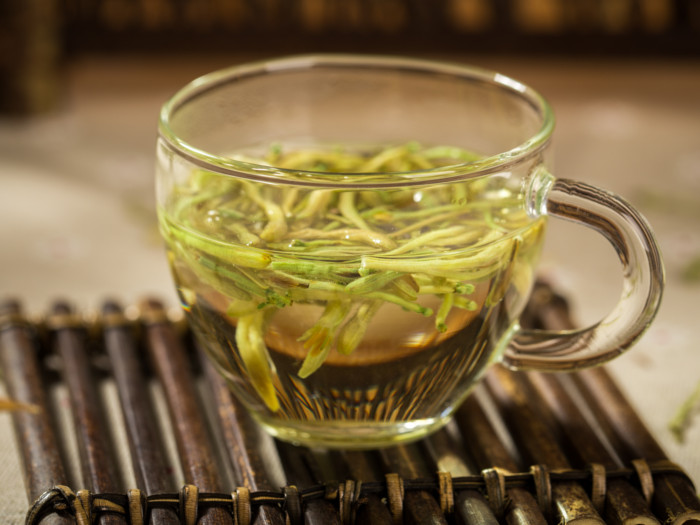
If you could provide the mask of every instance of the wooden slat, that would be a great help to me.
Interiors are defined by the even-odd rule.
[[[394,473],[405,479],[428,478],[435,478],[429,467],[416,445],[400,445],[379,451],[386,473]],[[403,503],[403,523],[416,524],[446,525],[447,522],[434,495],[427,491],[421,490],[405,492]]]
[[[134,327],[127,322],[119,305],[111,301],[105,303],[102,310],[103,340],[105,349],[109,357],[113,377],[116,383],[131,453],[132,463],[138,488],[146,494],[155,494],[176,491],[171,469],[168,465],[164,452],[163,442],[159,437],[159,431],[156,423],[155,412],[150,400],[143,360],[139,352],[138,343],[134,335]],[[152,523],[160,525],[176,525],[179,521],[176,514],[166,509],[154,509],[151,515]]]
[[[304,447],[297,447],[288,443],[278,442],[278,448],[281,460],[288,480],[287,484],[295,486],[300,491],[313,487],[324,481],[320,473],[320,469],[311,451]],[[304,522],[308,525],[341,525],[340,516],[333,503],[324,499],[318,499],[307,503],[303,511]]]
[[[271,439],[267,436],[261,436],[262,429],[255,423],[249,414],[232,395],[230,390],[224,380],[200,349],[199,354],[201,363],[216,404],[218,417],[229,461],[234,472],[235,482],[251,491],[278,491],[279,487],[273,484],[267,471],[260,446],[262,440]],[[285,521],[284,516],[280,509],[264,504],[253,517],[253,523],[257,525],[284,525]]]
[[[378,524],[496,524],[597,523],[636,525],[680,524],[700,520],[700,505],[691,483],[684,474],[674,471],[665,454],[604,368],[561,376],[511,372],[496,366],[457,412],[454,423],[420,442],[372,451],[322,451],[274,441],[266,435],[234,397],[203,351],[184,339],[156,300],[142,303],[142,330],[135,331],[115,302],[103,305],[101,338],[95,342],[86,338],[86,327],[65,304],[57,304],[49,318],[51,348],[60,356],[63,380],[69,390],[83,475],[82,487],[95,494],[126,493],[118,475],[93,366],[92,342],[103,345],[116,383],[137,484],[144,494],[162,495],[171,502],[183,480],[174,480],[163,452],[163,440],[150,401],[149,381],[157,380],[166,402],[169,426],[173,430],[185,485],[179,500],[197,509],[197,493],[222,492],[218,508],[199,507],[197,525],[238,524],[231,514],[231,494],[258,493],[266,498],[261,506],[253,505],[252,523],[259,525],[336,524]],[[39,406],[40,413],[15,412],[13,419],[24,457],[28,496],[32,501],[56,483],[67,484],[58,437],[53,429],[41,366],[42,350],[14,301],[0,306],[0,355],[10,395],[18,401]],[[526,317],[531,325],[552,329],[573,327],[565,301],[547,288],[539,287]],[[153,508],[150,524],[184,523],[195,518],[192,509]],[[489,486],[463,485],[452,493],[439,490],[438,478],[443,484],[461,476],[488,481]],[[604,480],[598,475],[594,493],[586,470],[593,464],[618,474]],[[535,472],[500,491],[499,484],[509,472],[526,472],[535,464]],[[547,478],[546,472],[574,469],[581,481]],[[551,500],[534,484],[538,464],[551,490]],[[64,525],[74,522],[55,512],[41,523]],[[126,523],[127,516],[101,514],[101,523]],[[666,467],[665,472],[644,474],[645,465]],[[631,464],[639,465],[641,483],[628,472]],[[355,499],[357,484],[371,487]],[[204,412],[204,402],[211,403],[210,422]],[[451,478],[438,477],[438,470],[450,470]],[[412,488],[401,494],[400,479]],[[643,497],[644,491],[651,497],[651,509]],[[234,485],[229,487],[226,472],[230,471]]]
[[[371,482],[382,479],[378,458],[370,451],[334,451],[331,456],[338,475],[338,479],[352,480],[356,483]],[[393,519],[388,508],[377,494],[366,494],[359,503],[356,512],[356,523],[365,523],[369,525],[393,525]]]
[[[554,437],[532,407],[526,384],[520,376],[496,364],[487,374],[486,383],[511,434],[516,437],[521,453],[531,465],[546,465],[549,470],[560,469],[567,469],[571,467],[565,454],[557,445]],[[552,514],[563,523],[604,524],[584,489],[578,483],[569,481],[560,481],[552,484],[551,489],[553,504]]]
[[[472,394],[457,411],[456,420],[464,439],[464,443],[477,465],[479,469],[498,468],[511,472],[519,472],[518,466],[487,416],[476,395]],[[547,523],[542,510],[531,493],[524,488],[518,487],[507,488],[508,502],[503,512],[507,525],[543,525]]]
[[[642,458],[648,462],[667,463],[668,457],[655,439],[631,404],[603,366],[580,372],[572,376],[580,393],[597,419],[595,421],[624,463],[628,465],[633,461]],[[700,520],[700,504],[693,485],[686,476],[679,474],[654,475],[652,507],[656,515],[663,523],[678,524]],[[548,287],[543,287],[538,304],[533,305],[538,317],[545,326],[552,329],[570,329],[576,325],[572,320],[566,300]]]
[[[162,305],[156,301],[151,300],[142,304],[142,316],[144,324],[146,347],[161,385],[165,396],[186,483],[198,487],[200,492],[221,492],[225,490],[219,470],[212,440],[208,434],[202,408],[198,401],[198,396],[192,372],[192,363],[182,342],[171,323],[169,323]],[[202,513],[200,525],[229,525],[233,523],[230,515],[224,509],[212,508]]]
[[[68,388],[80,459],[83,486],[93,493],[114,493],[126,490],[119,479],[109,435],[104,416],[104,408],[100,402],[100,397],[95,380],[95,371],[92,367],[87,345],[87,337],[84,327],[75,321],[73,309],[66,303],[59,302],[54,305],[49,321],[55,352],[61,359],[61,369],[63,380]],[[128,523],[124,517],[115,515],[102,515],[99,522],[103,525],[114,525]]]
[[[14,429],[21,455],[28,501],[32,503],[47,490],[56,485],[69,485],[65,468],[50,415],[51,409],[48,402],[46,388],[40,363],[40,349],[32,333],[29,323],[23,319],[19,303],[15,301],[7,301],[0,305],[0,357],[4,380],[9,396],[15,401],[36,407],[36,412],[21,410],[13,412],[12,417]],[[54,514],[41,521],[46,525],[66,525],[70,523],[67,518]]]
[[[614,470],[624,467],[609,451],[605,443],[598,436],[560,381],[568,378],[547,374],[529,373],[527,377],[537,393],[532,396],[532,405],[540,408],[540,413],[545,411],[553,416],[558,429],[563,436],[564,442],[569,444],[568,457],[578,459],[571,459],[573,466],[582,469],[589,468],[591,464],[597,464],[606,469]],[[603,488],[607,497],[603,498],[604,505],[597,509],[603,514],[608,522],[641,525],[659,525],[659,522],[650,511],[641,494],[628,480],[620,478],[611,478]]]
[[[443,429],[423,440],[423,445],[431,462],[433,472],[448,472],[453,477],[467,476],[475,474],[469,467],[464,453],[452,439],[447,430]],[[454,501],[454,513],[466,524],[498,525],[499,521],[494,511],[489,505],[483,493],[475,489],[459,490],[453,495]]]
[[[643,459],[650,463],[669,461],[667,457],[623,394],[604,369],[595,369],[582,372],[576,378],[576,384],[596,415],[599,423],[609,438],[617,444],[616,449],[623,459],[628,464],[637,459]],[[653,477],[653,492],[652,507],[661,521],[668,524],[679,524],[700,520],[700,505],[694,487],[685,475],[672,473],[668,474],[658,474]]]

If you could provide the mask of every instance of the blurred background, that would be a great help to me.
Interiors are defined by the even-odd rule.
[[[259,0],[0,0],[0,102],[4,111],[11,113],[28,113],[51,109],[60,101],[64,66],[87,54],[111,55],[124,53],[173,55],[200,53],[259,53],[268,54],[309,52],[458,53],[496,53],[504,55],[639,57],[697,57],[700,53],[700,1],[692,0]]]
[[[0,0],[0,295],[20,298],[28,315],[41,315],[56,297],[66,298],[85,311],[97,308],[107,296],[128,305],[152,294],[176,308],[177,304],[154,219],[153,172],[157,119],[161,104],[187,82],[209,71],[247,61],[298,53],[333,52],[410,55],[473,64],[507,74],[532,86],[551,102],[557,118],[554,146],[556,175],[596,184],[623,195],[646,215],[655,230],[667,264],[667,291],[658,318],[638,345],[611,365],[614,375],[669,454],[700,484],[700,402],[690,403],[682,433],[672,433],[668,423],[700,387],[700,326],[697,306],[700,302],[700,0]],[[605,241],[578,227],[552,221],[540,273],[570,298],[579,324],[596,322],[613,306],[621,291],[618,261]],[[20,523],[27,507],[9,417],[0,413],[0,461],[7,466],[0,474],[0,514]]]

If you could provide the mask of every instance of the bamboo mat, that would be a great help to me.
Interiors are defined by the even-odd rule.
[[[232,524],[486,524],[605,523],[618,524],[700,523],[700,503],[692,483],[680,466],[671,463],[604,368],[569,374],[514,373],[495,366],[445,429],[417,443],[368,452],[312,450],[278,442],[262,433],[231,395],[193,342],[183,323],[170,317],[157,301],[146,301],[134,316],[113,302],[105,302],[101,313],[90,320],[76,314],[67,303],[57,303],[44,319],[34,321],[24,318],[19,304],[9,301],[0,306],[0,361],[10,397],[27,406],[13,413],[13,424],[20,445],[28,499],[27,524]],[[533,327],[572,328],[566,301],[543,283],[536,290],[523,322]],[[105,384],[117,393],[115,406],[105,406]],[[55,389],[65,390],[68,407],[55,402]],[[61,424],[61,411],[70,422]]]

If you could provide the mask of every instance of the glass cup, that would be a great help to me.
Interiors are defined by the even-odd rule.
[[[161,113],[157,151],[157,198],[159,218],[176,286],[192,330],[237,397],[269,432],[284,440],[309,445],[354,448],[378,447],[420,437],[444,425],[490,364],[500,362],[515,369],[572,370],[604,363],[637,341],[656,314],[663,290],[663,267],[654,237],[645,220],[621,198],[583,183],[554,178],[550,172],[553,114],[547,102],[529,87],[503,75],[460,65],[402,58],[337,55],[293,57],[233,67],[195,80],[166,103]],[[539,331],[522,329],[517,322],[531,292],[548,216],[565,218],[592,228],[610,240],[622,264],[623,292],[617,307],[598,324],[576,331]]]

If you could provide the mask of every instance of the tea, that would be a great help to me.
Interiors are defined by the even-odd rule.
[[[491,361],[516,369],[571,371],[608,362],[634,344],[656,316],[663,290],[663,267],[654,235],[644,218],[621,197],[585,183],[555,177],[551,167],[554,118],[550,104],[533,89],[503,74],[463,65],[407,58],[348,55],[306,55],[242,64],[203,76],[178,91],[161,109],[157,153],[157,202],[174,276],[192,328],[237,396],[270,432],[289,441],[314,445],[368,448],[418,438],[442,426]],[[520,329],[517,320],[530,290],[547,217],[554,216],[592,228],[609,240],[621,264],[623,292],[617,305],[600,322],[576,331]]]
[[[354,191],[310,188],[301,184],[267,185],[196,169],[185,183],[174,190],[160,215],[175,281],[188,316],[207,351],[236,394],[273,433],[289,440],[353,446],[358,435],[366,447],[439,425],[489,363],[499,358],[503,333],[515,325],[529,293],[542,241],[544,219],[527,217],[519,184],[513,183],[507,174],[422,186]],[[478,155],[458,148],[409,144],[373,148],[296,148],[273,146],[264,157],[250,152],[231,155],[239,160],[286,169],[322,172],[332,177],[369,181],[377,174],[431,170],[479,159]],[[353,434],[345,433],[343,421],[352,422]]]

